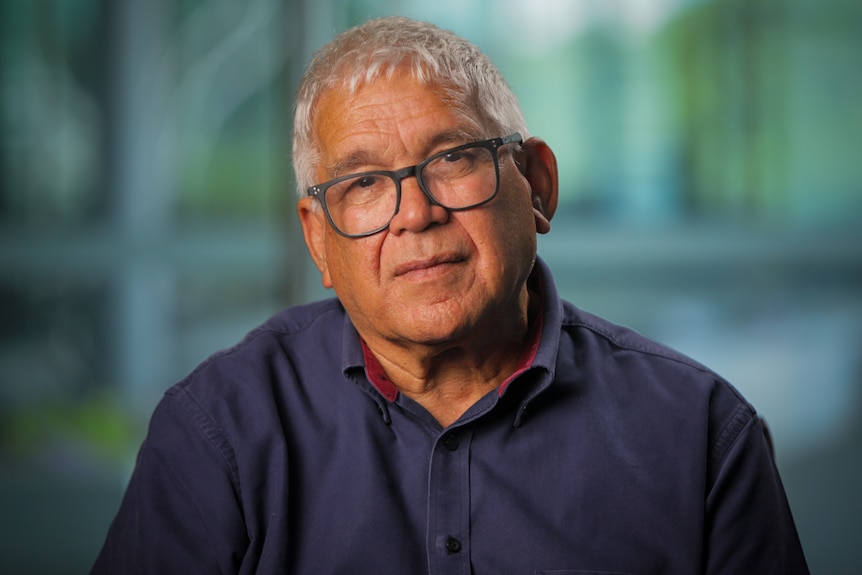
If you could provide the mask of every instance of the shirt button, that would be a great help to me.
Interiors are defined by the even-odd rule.
[[[449,434],[444,438],[443,442],[445,446],[448,450],[453,451],[457,450],[459,446],[459,441],[457,436],[453,434]]]
[[[449,536],[446,540],[445,546],[448,553],[453,554],[459,553],[462,549],[462,545],[460,541],[455,537]]]

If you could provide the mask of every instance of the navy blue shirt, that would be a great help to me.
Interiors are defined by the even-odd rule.
[[[754,410],[726,381],[693,360],[560,301],[547,268],[539,261],[536,271],[544,295],[539,338],[531,360],[506,386],[484,397],[446,430],[417,403],[369,379],[363,344],[337,299],[284,310],[247,336],[241,344],[212,357],[167,392],[155,411],[131,481],[93,573],[203,574],[207,573],[388,574],[498,574],[579,573],[784,575],[808,572],[781,483]]]

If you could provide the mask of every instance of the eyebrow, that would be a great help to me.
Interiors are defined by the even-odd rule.
[[[351,152],[333,164],[324,167],[331,178],[335,178],[363,171],[370,171],[383,170],[382,166],[373,170],[363,169],[372,166],[381,166],[380,154],[366,149],[358,149]],[[446,148],[454,147],[473,141],[478,141],[482,137],[466,129],[452,129],[435,134],[426,146],[424,159]],[[397,169],[402,166],[392,168]]]
[[[360,167],[373,165],[373,156],[369,151],[360,149],[352,152],[337,162],[325,167],[328,175],[333,178],[337,178],[349,174],[357,172]]]

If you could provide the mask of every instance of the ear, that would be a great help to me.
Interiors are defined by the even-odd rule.
[[[298,201],[297,210],[307,248],[321,275],[322,285],[328,289],[333,287],[326,260],[326,237],[327,227],[326,216],[316,199],[309,197],[304,197]]]
[[[530,185],[537,232],[544,234],[550,230],[550,222],[557,208],[558,196],[558,173],[556,157],[552,150],[543,140],[536,138],[530,138],[522,144],[521,155],[521,170]]]

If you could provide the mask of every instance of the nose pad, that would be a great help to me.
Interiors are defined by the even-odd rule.
[[[390,231],[397,234],[403,231],[421,231],[433,224],[445,223],[448,219],[448,211],[436,203],[421,189],[418,179],[414,177],[409,177],[401,180],[401,193],[400,204],[397,211],[390,224]]]

